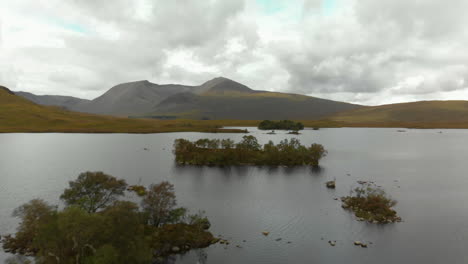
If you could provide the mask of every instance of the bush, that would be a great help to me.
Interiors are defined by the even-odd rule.
[[[360,186],[351,191],[351,195],[342,198],[343,208],[352,210],[355,213],[356,217],[372,222],[385,223],[402,221],[397,215],[396,211],[392,209],[396,204],[397,202],[386,195],[385,191],[371,183],[362,183]]]

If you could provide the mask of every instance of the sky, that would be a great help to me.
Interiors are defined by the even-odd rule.
[[[148,80],[157,84],[175,83],[197,85],[219,76],[230,78],[254,89],[302,94],[335,100],[370,105],[423,100],[468,100],[468,1],[462,0],[202,0],[0,0],[0,84],[16,91],[26,91],[38,94],[70,95],[82,98],[93,99],[119,83],[141,80]]]

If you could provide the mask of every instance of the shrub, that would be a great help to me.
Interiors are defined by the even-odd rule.
[[[344,197],[342,198],[343,208],[352,210],[358,218],[361,218],[371,222],[385,223],[402,221],[397,215],[396,211],[392,209],[396,204],[397,202],[389,197],[384,190],[371,183],[362,183],[360,186],[351,191],[350,196]]]

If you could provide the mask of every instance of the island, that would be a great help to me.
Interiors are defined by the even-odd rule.
[[[260,122],[258,126],[258,129],[263,130],[290,130],[295,131],[302,130],[304,129],[304,125],[302,123],[289,120],[273,121],[269,120],[265,120],[261,122]]]
[[[351,191],[350,196],[342,197],[342,208],[353,211],[359,221],[367,221],[370,223],[379,223],[383,224],[387,223],[400,222],[401,219],[393,208],[397,202],[388,196],[382,188],[378,187],[374,184],[375,183],[359,181],[360,186]]]
[[[203,248],[219,241],[209,232],[210,222],[202,213],[192,214],[184,207],[177,207],[174,186],[168,182],[163,182],[146,187],[134,185],[129,187],[125,181],[101,172],[86,172],[79,175],[75,181],[71,181],[60,197],[66,208],[59,210],[57,206],[51,205],[40,199],[34,199],[14,210],[13,215],[20,219],[16,234],[3,236],[1,241],[4,251],[19,256],[33,257],[36,263],[98,263],[102,264],[135,263],[152,263],[169,255],[182,253],[192,249]],[[122,199],[124,195],[135,196],[130,201]],[[138,198],[140,205],[134,203]]]
[[[308,147],[301,144],[299,140],[295,138],[282,140],[279,144],[274,144],[271,140],[263,146],[260,145],[255,137],[250,135],[246,135],[237,143],[230,139],[200,139],[194,142],[184,139],[176,139],[174,143],[174,148],[175,160],[177,164],[186,165],[201,165],[216,166],[239,165],[296,166],[308,165],[313,166],[319,166],[320,159],[326,156],[327,152],[321,144],[312,144]]]

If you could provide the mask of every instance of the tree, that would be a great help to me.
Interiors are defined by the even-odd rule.
[[[142,201],[142,205],[143,209],[147,215],[149,223],[154,226],[158,227],[166,223],[169,219],[172,211],[176,205],[176,198],[174,190],[174,185],[166,181],[156,184],[151,184],[146,195]]]
[[[12,216],[20,218],[20,224],[18,228],[15,237],[8,235],[3,237],[2,241],[5,252],[23,255],[31,255],[36,254],[39,250],[33,243],[36,235],[42,225],[50,220],[56,212],[56,207],[51,206],[42,200],[38,199],[35,199],[15,209]]]
[[[235,145],[233,140],[231,139],[222,139],[221,142],[221,147],[224,149],[230,149],[234,148]]]
[[[171,249],[176,246],[185,251],[189,248],[206,247],[213,243],[214,237],[206,229],[211,226],[207,218],[200,215],[187,215],[187,208],[174,208],[176,204],[174,186],[167,182],[151,185],[148,191],[143,187],[135,185],[133,189],[143,195],[142,208],[130,201],[117,200],[118,196],[123,194],[126,186],[125,181],[100,173],[87,172],[79,175],[76,181],[72,181],[62,196],[68,206],[59,211],[56,206],[51,206],[39,199],[33,200],[15,209],[13,215],[21,219],[16,234],[3,236],[0,241],[5,252],[17,255],[6,260],[10,264],[31,264],[26,257],[34,257],[34,264],[123,264],[130,263],[141,264],[154,263],[155,257],[173,254]]]
[[[60,197],[60,199],[64,200],[67,206],[77,206],[82,208],[88,212],[93,213],[105,207],[117,199],[117,197],[123,195],[127,185],[125,181],[103,173],[104,172],[86,172],[79,175],[75,181],[70,181],[69,184],[70,188],[66,189]]]
[[[145,238],[145,226],[144,219],[139,211],[138,205],[129,201],[116,201],[99,213],[104,217],[104,223],[106,227],[104,232],[106,237],[105,244],[105,248],[101,250],[101,253],[112,252],[110,248],[115,250],[118,257],[118,261],[111,261],[108,263],[151,263],[152,251],[148,243]],[[101,260],[94,261],[100,264],[106,262],[100,262]],[[100,256],[97,252],[96,255]]]
[[[319,160],[327,155],[327,151],[324,149],[323,145],[313,143],[309,148],[310,154],[311,152],[310,159],[310,164],[314,166],[318,166],[319,164]]]
[[[257,138],[251,135],[247,136],[243,136],[242,141],[239,143],[237,145],[238,148],[247,150],[252,151],[258,151],[261,149],[261,145],[258,143]]]

